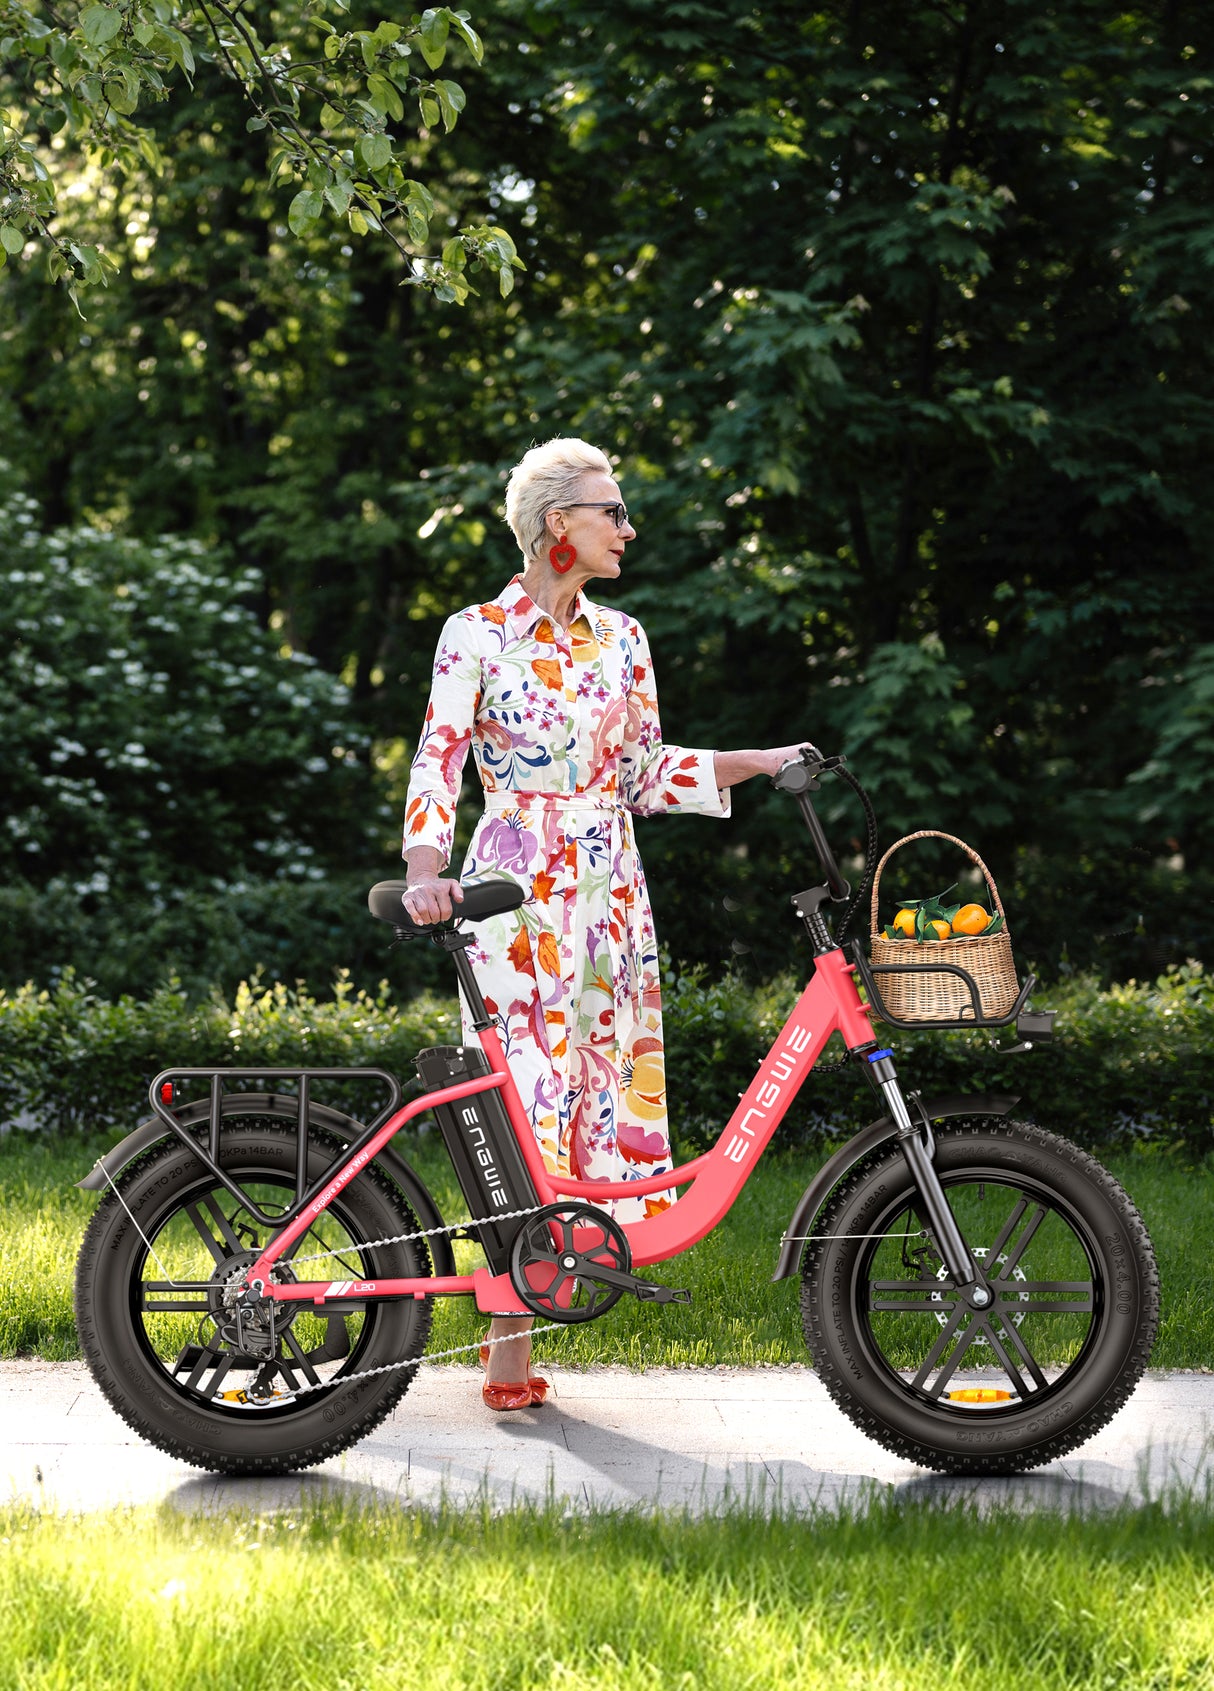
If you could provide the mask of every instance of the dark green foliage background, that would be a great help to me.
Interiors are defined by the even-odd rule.
[[[419,1091],[412,1060],[418,1049],[460,1041],[456,1000],[425,993],[401,1007],[390,988],[366,994],[344,980],[326,1001],[284,986],[241,988],[229,1000],[216,995],[201,1003],[170,986],[145,999],[102,999],[70,975],[51,992],[0,992],[0,1118],[24,1104],[38,1121],[58,1133],[123,1134],[148,1115],[147,1088],[153,1076],[168,1066],[380,1066],[400,1076],[410,1097]],[[1000,1055],[1013,1040],[981,1034],[897,1033],[899,1072],[926,1097],[984,1091],[1024,1097],[1019,1113],[1092,1148],[1152,1143],[1202,1156],[1210,1151],[1214,1096],[1214,976],[1184,965],[1150,985],[1126,985],[1099,992],[1088,979],[1054,987],[1049,1001],[1058,1012],[1057,1041],[1026,1056]],[[782,1025],[801,988],[792,975],[752,988],[734,974],[706,982],[698,972],[667,967],[664,1015],[672,1130],[683,1154],[709,1148]],[[811,1076],[780,1129],[777,1143],[820,1146],[846,1137],[881,1114],[856,1067]],[[345,1090],[320,1082],[316,1096],[367,1120],[385,1099],[375,1083]]]
[[[109,991],[147,992],[173,968],[195,993],[251,971],[323,983],[343,964],[370,985],[384,968],[361,908],[364,886],[395,868],[395,822],[442,617],[501,586],[517,562],[499,514],[504,473],[533,439],[578,431],[616,452],[639,531],[617,598],[649,625],[669,739],[697,745],[780,744],[801,733],[847,755],[875,796],[886,843],[912,827],[939,826],[976,844],[997,876],[1021,964],[1139,978],[1212,948],[1214,881],[1202,862],[1214,787],[1214,588],[1210,560],[1214,225],[1209,221],[1214,12],[1193,2],[1111,9],[1088,1],[831,5],[495,0],[473,18],[488,45],[484,66],[458,65],[469,107],[452,135],[421,134],[410,166],[436,193],[436,231],[489,215],[509,227],[529,268],[505,304],[490,286],[459,310],[404,287],[392,248],[325,221],[300,240],[285,228],[289,190],[265,188],[265,135],[247,132],[238,94],[206,63],[153,114],[166,171],[91,196],[92,234],[124,263],[112,287],[87,294],[88,321],[16,260],[0,272],[0,438],[39,529],[96,565],[107,533],[123,568],[56,612],[21,580],[17,525],[6,525],[6,798],[18,823],[0,834],[0,979],[52,981],[72,961]],[[732,955],[758,981],[789,961],[779,900],[811,879],[793,820],[759,784],[739,792],[731,825],[669,820],[640,831],[662,935],[676,957],[717,969]],[[334,721],[298,705],[273,734],[248,734],[249,695],[223,689],[229,627],[206,612],[173,654],[176,723],[205,742],[199,759],[172,758],[164,708],[130,685],[105,631],[154,548],[189,543],[227,594],[262,695],[305,653]],[[109,714],[62,768],[46,724],[81,705],[86,673]],[[893,892],[928,893],[956,878],[957,862],[923,855]],[[143,780],[120,779],[100,755],[119,731],[149,759]],[[77,829],[46,782],[61,775],[96,786]],[[398,993],[434,982],[417,953],[388,965]],[[149,815],[161,780],[179,795],[181,828]],[[858,849],[860,816],[830,796],[836,836]],[[0,102],[21,104],[21,66],[3,65]]]

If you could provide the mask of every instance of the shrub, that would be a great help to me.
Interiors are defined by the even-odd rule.
[[[413,1089],[413,1053],[428,1045],[460,1041],[456,1000],[427,993],[399,1007],[386,984],[372,994],[340,976],[330,999],[319,1000],[302,987],[242,985],[230,1004],[217,996],[198,1003],[173,984],[140,1001],[128,996],[108,1001],[70,973],[53,990],[0,992],[0,1108],[9,1119],[22,1107],[50,1130],[124,1132],[147,1114],[146,1087],[156,1072],[171,1065],[380,1066],[394,1072]],[[1193,963],[1170,970],[1153,983],[1128,983],[1105,990],[1078,978],[1037,998],[1058,1011],[1057,1040],[1028,1056],[1004,1055],[1013,1033],[890,1033],[904,1082],[927,1095],[982,1091],[1021,1094],[1019,1111],[1093,1148],[1151,1139],[1202,1154],[1213,1147],[1214,978]],[[689,1152],[712,1144],[778,1031],[799,990],[791,976],[755,987],[732,975],[707,984],[695,970],[667,973],[665,1004],[669,1098],[677,1142]],[[780,1133],[779,1144],[841,1139],[881,1113],[855,1066],[811,1077]],[[362,1116],[379,1105],[366,1088],[323,1095]]]
[[[380,866],[395,828],[374,785],[369,738],[355,723],[350,690],[262,623],[263,580],[195,539],[137,540],[86,527],[44,533],[35,503],[15,487],[0,459],[0,526],[8,537],[0,598],[0,643],[7,656],[0,678],[0,783],[7,799],[0,834],[0,982],[49,981],[67,963],[105,977],[107,989],[148,992],[175,966],[194,982],[236,984],[233,965],[297,966],[303,953],[326,972],[350,960],[324,943],[351,949],[351,924],[367,920],[346,879],[362,865]]]

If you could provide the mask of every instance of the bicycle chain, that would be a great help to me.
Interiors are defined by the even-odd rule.
[[[415,1358],[406,1358],[396,1362],[342,1376],[335,1380],[309,1383],[294,1388],[289,1395],[299,1397],[319,1390],[342,1389],[356,1382],[407,1367],[419,1368],[511,1341],[517,1334],[501,1338],[484,1340]],[[464,1231],[491,1222],[518,1218],[537,1213],[544,1206],[530,1206],[491,1217],[465,1221],[359,1243],[351,1246],[286,1259],[293,1265],[341,1256],[341,1249],[369,1250],[396,1243],[401,1243]],[[103,1168],[107,1181],[170,1285],[173,1281],[134,1217],[109,1173]],[[553,1322],[529,1328],[529,1337],[552,1331],[564,1330],[566,1323]],[[814,1239],[822,1241],[847,1235],[804,1235],[791,1237],[786,1242]],[[915,1233],[903,1234],[904,1238],[922,1236],[922,1228]],[[866,1235],[857,1237],[898,1237],[898,1235]]]
[[[497,1339],[489,1338],[467,1345],[342,1376],[336,1380],[303,1385],[292,1392],[291,1396],[300,1396],[322,1389],[343,1389],[349,1384],[406,1367],[419,1367],[438,1363],[460,1355],[508,1342],[520,1335],[511,1335]],[[474,1228],[486,1222],[513,1219],[537,1213],[542,1206],[530,1206],[526,1208],[501,1213],[495,1217],[470,1220],[359,1244],[355,1249],[368,1250],[395,1243],[427,1238]],[[292,1265],[340,1255],[339,1250],[329,1250],[289,1259]],[[564,1329],[565,1323],[553,1322],[529,1328],[528,1336]]]
[[[469,1229],[499,1221],[517,1218],[537,1213],[542,1206],[538,1205],[501,1213],[491,1218],[481,1218],[361,1243],[351,1246],[294,1257],[288,1259],[292,1265],[320,1260],[327,1257],[340,1256],[342,1249],[368,1250],[400,1242],[406,1242]]]

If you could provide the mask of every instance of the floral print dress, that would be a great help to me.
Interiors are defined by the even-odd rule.
[[[453,614],[440,635],[431,694],[407,796],[403,850],[430,845],[449,860],[462,768],[472,746],[486,805],[471,841],[460,877],[507,876],[524,886],[529,901],[516,911],[481,922],[469,955],[548,1169],[580,1178],[622,1181],[664,1172],[672,1166],[667,1119],[658,961],[652,914],[630,816],[683,812],[728,816],[728,798],[715,787],[712,751],[674,747],[662,741],[652,667],[645,635],[635,619],[579,595],[568,632],[554,623],[515,578],[497,599]],[[660,1196],[616,1202],[615,1214],[626,1222],[667,1206]]]

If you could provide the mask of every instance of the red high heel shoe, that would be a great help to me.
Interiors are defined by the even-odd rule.
[[[482,1398],[487,1407],[495,1411],[519,1410],[544,1404],[550,1385],[542,1376],[530,1376],[524,1382],[496,1382],[486,1379],[482,1387]],[[479,1355],[483,1366],[488,1364],[491,1346],[481,1345]]]

